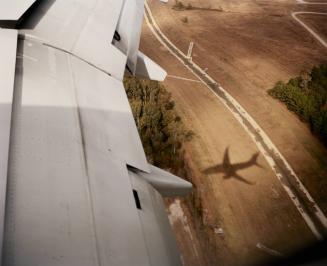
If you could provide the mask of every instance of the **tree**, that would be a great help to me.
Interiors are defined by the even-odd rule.
[[[171,98],[171,94],[167,91],[163,85],[158,82],[143,79],[139,79],[132,77],[126,77],[124,82],[127,95],[130,102],[136,124],[141,138],[148,161],[153,164],[159,167],[168,169],[177,170],[183,164],[183,160],[181,159],[183,143],[191,139],[193,135],[191,131],[186,130],[181,119],[178,115],[175,109],[175,104]]]
[[[281,81],[277,82],[273,89],[269,90],[268,93],[275,98],[276,98],[285,103],[288,109],[296,113],[300,118],[302,120],[308,123],[312,132],[316,134],[322,139],[325,144],[327,144],[327,91],[327,64],[323,64],[318,67],[314,67],[310,73],[304,71],[300,72],[300,76],[289,80],[289,82],[285,83]]]
[[[308,84],[311,79],[310,73],[308,71],[302,70],[300,73],[300,85],[304,90],[308,90]]]

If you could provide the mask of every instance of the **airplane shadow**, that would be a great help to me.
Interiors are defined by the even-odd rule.
[[[244,162],[232,164],[230,161],[229,150],[229,146],[225,149],[223,161],[221,164],[214,165],[202,171],[203,173],[208,175],[218,173],[222,173],[224,174],[223,178],[226,179],[234,178],[240,181],[249,185],[254,185],[255,183],[249,181],[243,177],[238,174],[237,171],[255,166],[262,168],[264,168],[257,161],[257,159],[259,155],[259,153],[257,153],[253,154],[249,160]]]

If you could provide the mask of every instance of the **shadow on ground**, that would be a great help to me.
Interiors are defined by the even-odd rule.
[[[247,161],[239,163],[232,164],[230,161],[229,151],[229,147],[228,146],[225,150],[224,155],[223,162],[220,164],[215,165],[203,170],[203,173],[208,175],[218,173],[222,173],[224,174],[223,178],[225,179],[234,178],[249,185],[254,185],[255,183],[249,181],[244,178],[238,174],[237,175],[237,171],[255,166],[262,168],[263,168],[259,163],[258,165],[257,159],[259,155],[259,153],[257,153],[253,154],[251,158]]]

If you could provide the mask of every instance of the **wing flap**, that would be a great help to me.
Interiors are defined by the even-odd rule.
[[[78,103],[80,110],[82,129],[84,133],[86,145],[101,152],[112,152],[127,164],[143,171],[149,172],[148,164],[145,156],[140,138],[136,127],[131,109],[122,82],[111,77],[76,58],[72,58],[72,64],[74,75],[74,81],[76,86]]]
[[[96,150],[89,150],[88,155],[88,170],[94,216],[94,220],[98,245],[99,258],[101,263],[98,265],[136,265],[149,266],[155,264],[150,264],[146,246],[143,229],[138,214],[133,197],[133,192],[126,165],[120,160],[107,153],[101,153]]]
[[[35,39],[52,46],[73,54],[115,77],[116,78],[122,80],[127,59],[127,56],[117,49],[112,43],[115,30],[117,26],[123,3],[123,0],[60,0],[52,1],[46,0],[39,3],[32,13],[21,26],[23,32],[27,37]]]
[[[20,71],[16,72],[15,91],[18,95],[13,113],[12,140],[9,151],[14,159],[9,164],[8,193],[4,245],[4,265],[11,265],[74,265],[86,266],[105,265],[149,265],[141,224],[133,198],[133,192],[126,165],[131,164],[144,170],[148,169],[145,158],[122,83],[86,63],[59,50],[26,40],[20,40],[17,65]],[[138,140],[136,148],[133,140]]]
[[[181,265],[181,262],[177,245],[169,223],[163,200],[160,194],[148,183],[141,177],[139,173],[135,173],[130,171],[129,174],[134,189],[138,196],[140,209],[138,212],[140,221],[142,225],[145,243],[148,251],[148,255],[151,265],[162,266],[172,266]]]

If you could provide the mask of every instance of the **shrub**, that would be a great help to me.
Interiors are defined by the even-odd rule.
[[[273,89],[269,90],[268,93],[273,97],[278,99],[284,103],[288,109],[299,115],[300,119],[308,123],[312,132],[316,134],[322,139],[325,144],[327,144],[327,112],[326,108],[327,104],[327,64],[323,64],[318,67],[314,67],[310,73],[304,72],[302,71],[300,76],[289,80],[287,83],[281,81],[277,82]]]

